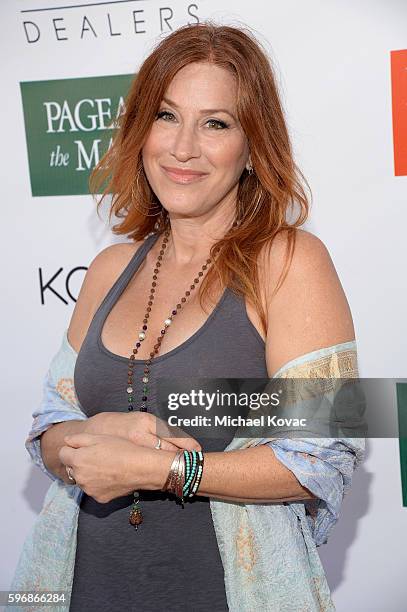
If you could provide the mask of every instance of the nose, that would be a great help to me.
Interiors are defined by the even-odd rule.
[[[180,161],[186,161],[193,157],[199,157],[201,153],[199,139],[194,129],[194,125],[185,122],[177,128],[172,147],[172,154]]]

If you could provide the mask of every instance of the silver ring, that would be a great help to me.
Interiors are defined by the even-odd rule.
[[[161,447],[161,439],[162,438],[158,437],[158,441],[154,448],[156,449],[160,449]]]
[[[68,478],[76,484],[76,480],[75,479],[72,475],[72,467],[70,466],[66,466],[66,470],[67,472]]]

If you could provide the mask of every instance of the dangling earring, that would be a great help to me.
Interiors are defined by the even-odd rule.
[[[140,166],[136,174],[136,178],[135,182],[133,182],[131,190],[132,199],[132,203],[135,209],[143,215],[148,217],[149,216],[156,216],[162,214],[163,210],[162,204],[158,206],[158,212],[153,213],[149,212],[151,207],[149,206],[144,210],[140,210],[136,203],[137,199],[134,192],[135,185],[138,193],[139,189],[138,183],[140,172],[142,168]],[[157,203],[153,203],[154,204],[158,204]]]
[[[254,172],[251,160],[251,158],[249,155],[249,167],[246,166],[246,168],[248,172],[249,175],[252,175]]]

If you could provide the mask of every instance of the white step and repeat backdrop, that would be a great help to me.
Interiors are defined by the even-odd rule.
[[[358,343],[361,374],[365,377],[406,377],[407,296],[405,271],[407,232],[407,0],[269,0],[216,0],[79,1],[71,0],[4,0],[1,4],[2,111],[2,278],[2,432],[0,450],[1,529],[0,589],[8,589],[22,544],[39,511],[50,481],[31,463],[23,445],[33,410],[40,402],[42,379],[67,327],[85,271],[95,254],[115,240],[104,219],[98,220],[92,198],[86,194],[87,169],[97,159],[110,118],[117,113],[130,76],[159,39],[182,24],[212,18],[219,23],[249,26],[268,50],[275,64],[298,162],[313,189],[314,203],[307,228],[319,236],[329,249],[352,307]],[[401,612],[407,609],[405,574],[407,563],[407,507],[403,507],[399,445],[396,439],[368,441],[367,460],[354,476],[353,490],[344,500],[341,518],[327,544],[319,549],[338,611]]]

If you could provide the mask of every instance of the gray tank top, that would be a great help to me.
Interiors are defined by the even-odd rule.
[[[102,505],[83,493],[78,520],[77,544],[70,612],[96,611],[101,612],[143,611],[148,612],[184,610],[192,612],[222,612],[228,610],[224,586],[224,574],[207,497],[197,495],[186,502],[183,510],[169,494],[158,491],[139,491],[144,521],[138,530],[129,524],[128,517],[133,499],[132,495],[118,498]],[[149,410],[154,413],[157,394],[156,382],[160,377],[267,378],[264,341],[247,316],[244,300],[227,288],[203,325],[188,339],[176,348],[154,358],[150,367]],[[147,237],[109,291],[94,316],[77,357],[74,378],[75,389],[83,412],[89,417],[104,411],[128,412],[125,397],[128,358],[111,353],[102,343],[101,332],[105,319],[134,275],[148,252],[161,234],[157,233]],[[223,451],[232,438],[232,434],[210,439],[196,437],[205,451]],[[140,381],[146,360],[136,360],[133,381]]]

